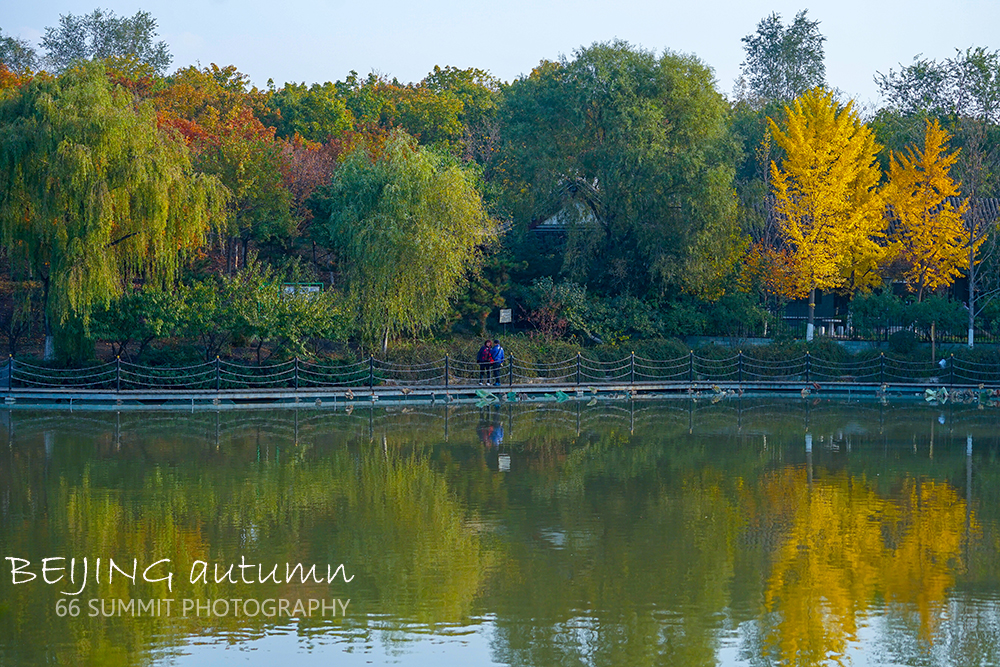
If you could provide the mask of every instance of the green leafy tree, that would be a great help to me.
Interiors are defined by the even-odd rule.
[[[26,40],[3,34],[0,29],[0,63],[12,72],[19,73],[32,72],[38,69],[39,60],[36,53],[30,43]]]
[[[513,287],[510,278],[511,260],[498,252],[484,258],[482,267],[471,273],[466,287],[459,292],[449,319],[455,321],[458,330],[484,336],[488,335],[488,327],[491,316],[497,314],[497,309],[506,307],[506,300],[503,295]]]
[[[371,128],[377,126],[385,113],[391,113],[391,109],[386,109],[390,104],[386,90],[386,82],[380,77],[373,73],[364,79],[360,78],[353,69],[343,81],[337,81],[334,85],[356,122],[356,127],[363,128]]]
[[[337,330],[343,313],[330,292],[309,293],[286,290],[280,277],[273,269],[251,257],[245,270],[222,282],[222,302],[227,311],[221,317],[229,321],[233,334],[248,341],[254,350],[256,361],[259,364],[286,350],[296,355],[304,355],[309,339],[321,337],[338,337]]]
[[[230,202],[231,217],[227,232],[230,238],[227,266],[231,272],[239,268],[239,257],[234,255],[238,243],[242,244],[242,256],[246,265],[249,241],[260,243],[284,240],[294,232],[294,221],[291,215],[292,196],[285,184],[284,173],[286,164],[282,146],[274,140],[274,128],[266,128],[248,108],[236,108],[223,118],[209,117],[201,126],[207,130],[207,135],[194,141],[195,164],[206,173],[216,175],[231,193]]]
[[[292,139],[296,134],[309,141],[322,142],[333,136],[338,136],[353,128],[354,119],[334,85],[328,82],[324,84],[313,84],[307,88],[305,84],[287,83],[269,96],[268,103],[273,115],[267,120],[273,123],[278,137]]]
[[[111,344],[112,354],[118,357],[133,358],[129,351],[129,345],[134,342],[138,344],[134,357],[139,358],[150,343],[157,339],[175,335],[179,325],[179,317],[182,312],[176,293],[172,290],[152,289],[141,289],[127,292],[95,311],[91,326],[91,332],[97,340],[105,340]]]
[[[152,74],[164,75],[172,59],[165,41],[154,42],[157,35],[155,18],[149,13],[141,10],[131,17],[119,17],[112,11],[95,9],[91,14],[77,16],[72,14],[61,15],[58,27],[47,27],[41,44],[46,51],[45,62],[56,72],[62,72],[84,60],[95,59],[125,59],[133,57]]]
[[[468,272],[481,264],[482,246],[495,235],[495,226],[486,213],[472,180],[460,167],[421,147],[403,131],[394,132],[379,155],[360,148],[351,153],[334,175],[331,184],[314,194],[316,218],[312,228],[317,241],[336,249],[363,340],[370,345],[380,340],[384,351],[391,336],[404,330],[414,332],[429,327],[448,312],[449,304],[467,280]]]
[[[764,101],[790,101],[813,88],[825,85],[825,69],[823,43],[826,39],[819,31],[819,21],[809,21],[806,9],[797,13],[792,25],[783,26],[780,14],[773,13],[759,22],[756,32],[743,38],[746,57],[741,66],[745,90],[737,90],[737,97],[749,97]]]
[[[155,110],[149,103],[137,107],[128,91],[110,84],[102,66],[98,64],[72,70],[55,79],[36,79],[0,102],[0,240],[14,262],[18,262],[43,284],[46,322],[46,357],[53,357],[57,346],[65,357],[86,354],[79,346],[93,307],[108,303],[135,279],[168,281],[173,277],[185,250],[201,245],[208,230],[224,220],[225,190],[216,179],[194,173],[185,144],[158,127]]]
[[[182,336],[196,340],[204,355],[204,361],[210,361],[221,355],[222,351],[228,346],[233,334],[232,320],[227,301],[217,279],[213,277],[205,280],[181,285],[177,288],[178,306],[178,331]]]
[[[463,100],[444,86],[431,86],[424,83],[404,85],[397,80],[371,74],[363,81],[352,71],[347,80],[333,84],[355,119],[355,129],[364,133],[377,135],[389,133],[395,128],[401,128],[415,138],[421,145],[434,146],[458,153],[465,129],[461,119],[464,107]]]
[[[659,57],[618,40],[578,50],[573,60],[541,63],[531,74],[516,81],[504,90],[502,109],[503,141],[486,174],[503,189],[503,204],[522,229],[558,213],[565,222],[569,237],[562,254],[562,274],[599,292],[645,292],[676,288],[705,293],[721,292],[721,277],[729,271],[741,246],[732,189],[735,149],[727,128],[727,103],[715,88],[711,70],[694,57],[670,53]]]
[[[460,69],[450,66],[443,68],[435,66],[434,70],[422,81],[421,85],[438,94],[448,93],[462,102],[462,110],[458,117],[464,129],[462,141],[464,158],[482,163],[486,162],[498,146],[500,130],[497,113],[502,82],[485,71],[476,68]]]
[[[891,327],[898,327],[900,323],[906,321],[906,304],[898,297],[894,295],[890,284],[866,293],[857,295],[851,302],[850,313],[852,326],[862,337],[873,340],[880,340],[884,337],[888,338],[888,333]]]

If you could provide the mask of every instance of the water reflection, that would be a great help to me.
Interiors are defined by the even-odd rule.
[[[224,650],[262,656],[259,664],[337,656],[338,662],[451,662],[535,665],[980,663],[998,658],[998,619],[1000,471],[995,411],[910,405],[724,402],[545,406],[508,405],[444,409],[217,413],[0,413],[0,433],[9,444],[0,461],[0,555],[29,559],[38,573],[41,559],[56,556],[151,561],[168,557],[177,574],[175,587],[120,578],[87,584],[81,600],[218,599],[336,599],[347,606],[343,614],[278,618],[256,615],[58,615],[61,585],[12,584],[7,560],[0,580],[0,664],[204,664]],[[188,578],[193,562],[230,563],[343,563],[352,581],[284,581],[248,584]]]

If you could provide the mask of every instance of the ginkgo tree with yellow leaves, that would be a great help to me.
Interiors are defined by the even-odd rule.
[[[935,121],[926,124],[923,150],[911,147],[905,156],[892,155],[888,185],[884,194],[896,223],[889,250],[890,255],[899,258],[905,266],[903,277],[910,289],[916,293],[919,302],[926,293],[951,284],[969,265],[969,246],[963,217],[969,204],[966,200],[957,209],[946,199],[959,196],[959,187],[948,173],[958,156],[958,151],[947,153],[948,133]],[[981,238],[971,242],[976,245],[983,243]]]
[[[817,88],[795,99],[791,107],[785,107],[786,120],[784,129],[769,117],[768,124],[775,142],[787,154],[780,167],[772,161],[771,176],[780,235],[789,255],[795,293],[791,297],[809,296],[809,312],[806,339],[813,340],[816,290],[844,289],[851,291],[868,289],[880,281],[877,268],[886,251],[882,242],[885,236],[884,202],[877,188],[881,174],[875,158],[879,149],[872,132],[860,119],[850,102],[841,108],[828,91]]]

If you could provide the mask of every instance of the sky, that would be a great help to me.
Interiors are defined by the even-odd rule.
[[[362,75],[374,72],[406,82],[418,82],[435,66],[478,67],[507,82],[527,73],[541,61],[569,57],[580,47],[618,38],[659,54],[666,50],[693,54],[714,69],[719,91],[731,95],[744,56],[741,39],[755,31],[758,21],[776,11],[787,25],[802,8],[811,20],[820,20],[820,32],[825,36],[827,83],[864,107],[878,106],[879,97],[874,75],[910,63],[915,55],[941,60],[972,46],[1000,49],[1000,0],[819,0],[791,2],[660,0],[577,1],[383,0],[379,3],[334,0],[145,0],[140,3],[118,0],[94,4],[92,0],[0,0],[0,30],[37,44],[47,26],[57,26],[60,15],[89,13],[98,6],[127,17],[142,9],[157,18],[160,38],[166,41],[174,58],[171,69],[194,64],[234,65],[260,87],[272,79],[278,87],[286,81],[310,83],[341,80],[353,69]]]

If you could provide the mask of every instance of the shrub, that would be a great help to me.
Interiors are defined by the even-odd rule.
[[[899,330],[890,335],[888,343],[890,352],[901,355],[909,355],[916,349],[918,341],[915,333],[909,330]]]

